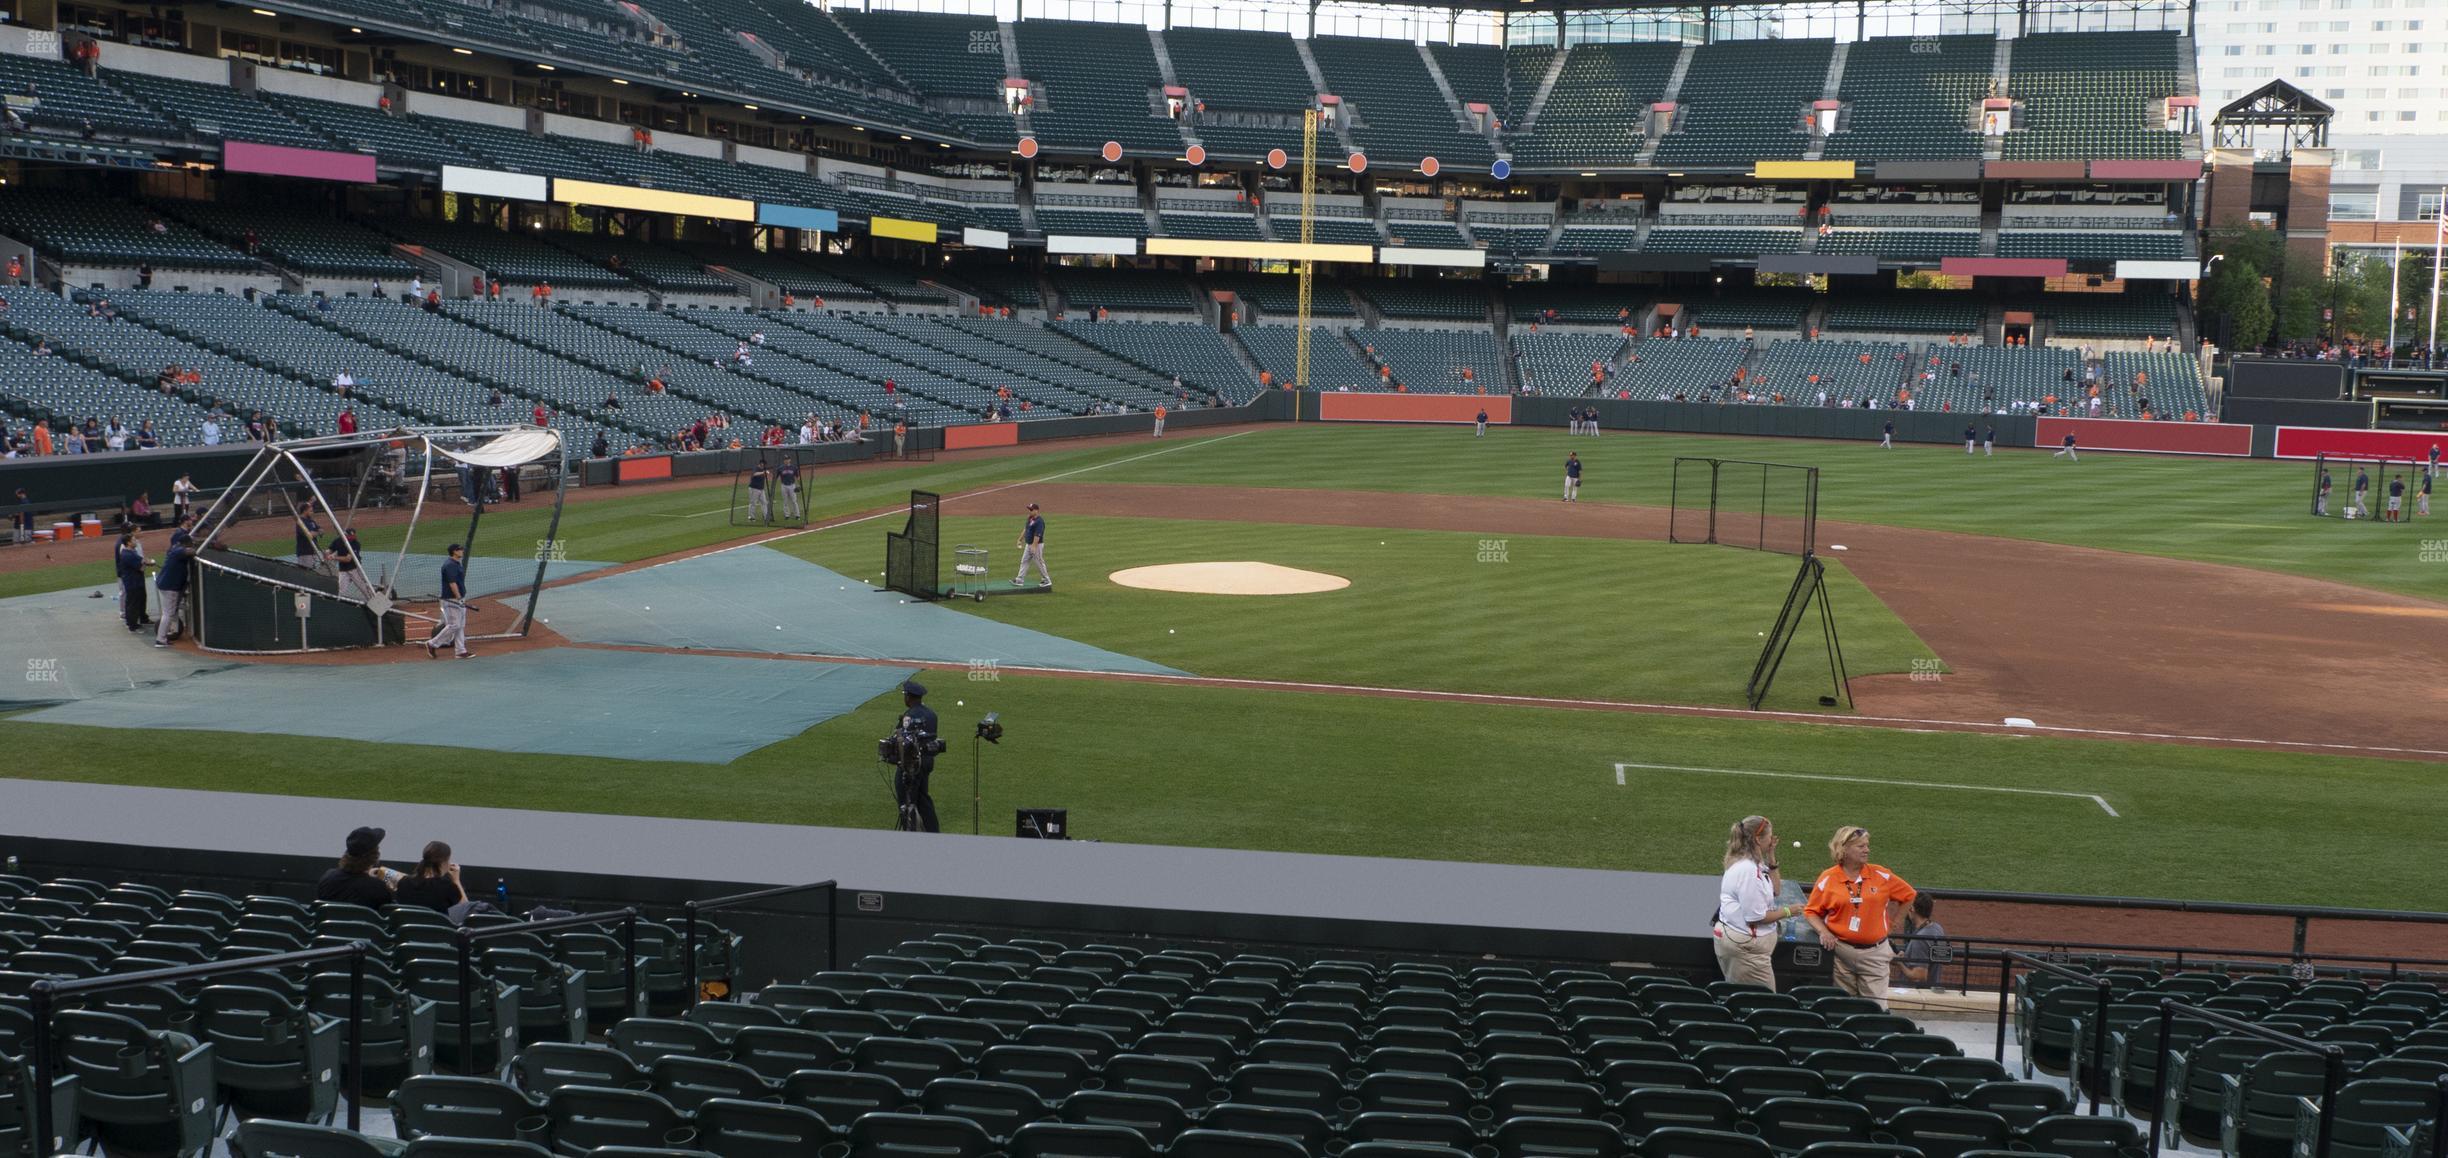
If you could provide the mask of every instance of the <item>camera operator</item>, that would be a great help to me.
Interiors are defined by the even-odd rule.
[[[900,743],[893,788],[905,831],[941,832],[929,788],[929,780],[935,764],[935,755],[945,747],[937,736],[938,726],[936,713],[923,702],[927,689],[913,680],[903,683],[904,707],[893,738]]]

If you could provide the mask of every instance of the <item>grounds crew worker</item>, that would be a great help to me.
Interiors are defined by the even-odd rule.
[[[936,760],[930,749],[937,734],[938,726],[936,713],[922,702],[928,689],[913,680],[903,683],[904,707],[899,720],[899,727],[918,737],[925,746],[914,769],[905,776],[896,769],[895,796],[905,815],[914,811],[920,831],[932,833],[941,831],[929,790],[929,780]]]

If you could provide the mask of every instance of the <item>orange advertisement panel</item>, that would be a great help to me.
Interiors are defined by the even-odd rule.
[[[1325,393],[1318,395],[1320,419],[1328,421],[1431,423],[1472,423],[1483,408],[1492,423],[1510,424],[1512,396],[1499,394],[1483,395],[1360,393]]]
[[[1017,445],[1018,441],[1018,425],[1011,423],[987,423],[943,428],[944,449],[951,450],[985,447]]]
[[[617,460],[617,482],[625,482],[672,478],[672,461],[668,455],[621,458]]]

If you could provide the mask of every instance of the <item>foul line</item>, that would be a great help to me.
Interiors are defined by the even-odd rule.
[[[2113,819],[2121,816],[2101,795],[2068,791],[1958,784],[1832,775],[1639,763],[1618,762],[1614,765],[1617,785],[1627,784],[1626,769],[1633,769],[1803,780],[1902,787],[1975,791],[2059,797],[2091,801]]]
[[[1022,487],[1040,484],[1189,449],[1211,445],[1259,432],[1254,429],[1184,443],[1160,450],[1041,477],[946,497],[940,501],[946,503],[985,496]],[[906,513],[906,505],[851,517],[800,530],[758,539],[635,569],[626,573],[634,573],[754,547],[766,546],[799,536],[827,531]]]

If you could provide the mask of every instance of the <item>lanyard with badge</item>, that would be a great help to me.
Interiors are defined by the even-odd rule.
[[[1857,933],[1861,932],[1861,908],[1864,897],[1866,877],[1858,879],[1849,879],[1846,883],[1851,911],[1847,924],[1847,932]]]

